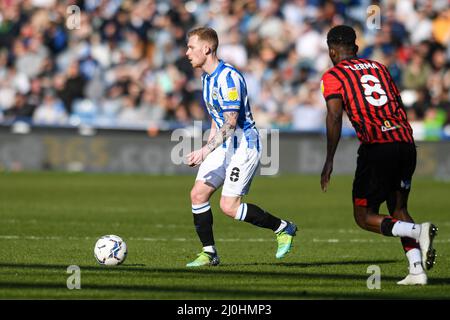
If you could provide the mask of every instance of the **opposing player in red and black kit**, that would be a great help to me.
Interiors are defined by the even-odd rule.
[[[363,229],[384,235],[401,237],[401,241],[409,263],[409,275],[397,284],[404,285],[427,284],[427,276],[425,270],[431,269],[435,262],[435,251],[431,245],[437,232],[436,226],[431,223],[415,224],[407,209],[407,204],[412,178],[416,165],[416,149],[410,126],[397,88],[389,72],[385,66],[373,60],[361,59],[356,56],[358,49],[355,31],[350,26],[340,25],[331,29],[327,36],[330,57],[334,66],[323,75],[321,84],[328,111],[326,120],[327,134],[327,155],[321,176],[321,190],[326,191],[333,168],[333,161],[341,132],[343,110],[347,113],[361,143],[358,152],[357,167],[353,183],[353,204],[355,221]],[[380,205],[386,201],[390,216],[379,214]]]

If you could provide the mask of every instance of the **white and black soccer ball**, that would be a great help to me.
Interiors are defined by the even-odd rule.
[[[94,250],[94,255],[98,263],[102,265],[106,265],[110,266],[122,264],[125,260],[127,256],[127,246],[123,239],[118,236],[114,235],[105,235],[98,239],[95,245]]]

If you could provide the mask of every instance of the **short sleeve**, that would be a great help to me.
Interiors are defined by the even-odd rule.
[[[339,98],[343,99],[342,90],[342,85],[340,81],[333,75],[328,72],[323,75],[321,82],[321,90],[324,97],[326,101],[333,98]]]
[[[240,76],[234,71],[231,70],[226,73],[225,77],[223,77],[219,83],[219,89],[222,100],[222,107],[223,111],[239,111],[241,103],[241,87],[244,85]]]

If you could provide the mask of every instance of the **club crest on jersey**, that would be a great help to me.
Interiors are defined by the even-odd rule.
[[[232,101],[236,101],[238,98],[238,94],[237,89],[235,86],[234,88],[230,88],[228,91],[228,99]]]
[[[212,96],[213,100],[218,100],[218,97],[219,93],[217,88],[213,88],[212,91]]]
[[[407,189],[407,190],[411,188],[411,181],[409,180],[402,180],[401,183],[401,188],[406,189]]]

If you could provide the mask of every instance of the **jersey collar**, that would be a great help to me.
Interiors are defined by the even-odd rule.
[[[220,59],[219,58],[219,63],[215,70],[209,75],[205,72],[206,77],[212,77],[218,73],[222,68],[223,64],[224,66],[224,61]]]
[[[354,60],[359,58],[355,55],[355,56],[348,57],[341,60],[338,64],[341,64],[342,62]]]

